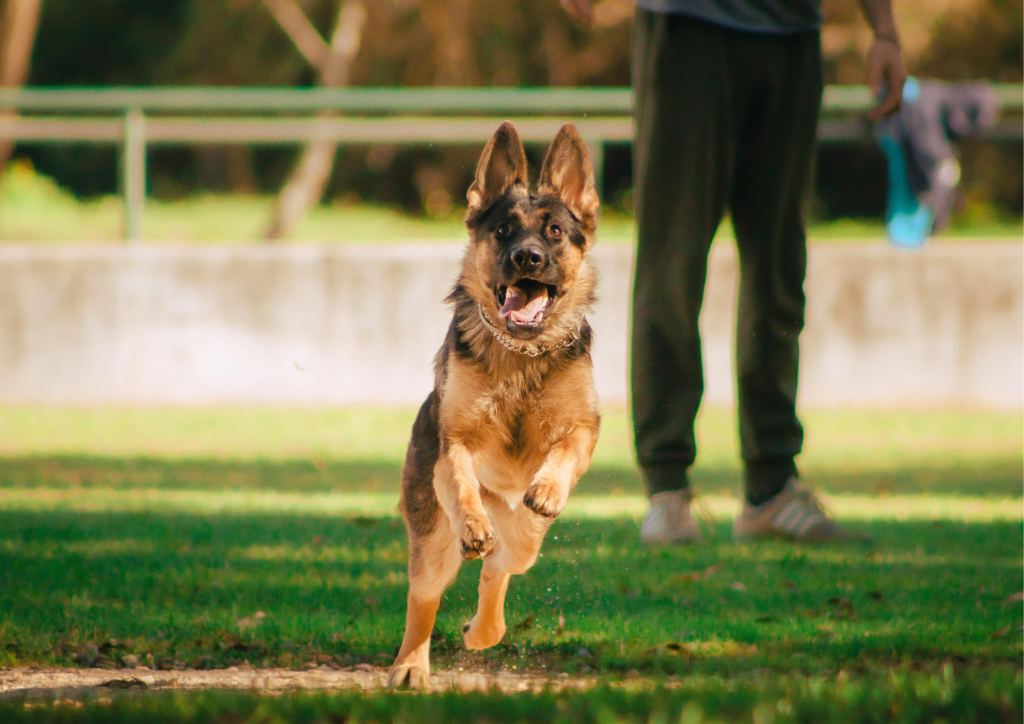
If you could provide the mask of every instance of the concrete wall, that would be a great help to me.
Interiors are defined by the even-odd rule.
[[[382,246],[314,245],[253,246],[0,246],[0,403],[161,405],[168,404],[253,403],[286,404],[417,404],[431,388],[431,359],[443,337],[450,316],[441,303],[455,275],[461,244]],[[808,316],[802,349],[802,406],[977,406],[1021,410],[1024,372],[1024,248],[1017,243],[938,242],[917,253],[898,252],[879,243],[825,244],[811,248],[807,284]],[[600,273],[599,302],[591,321],[596,331],[595,372],[601,399],[613,403],[626,401],[628,308],[632,254],[628,247],[608,244],[594,249],[594,262]],[[708,400],[722,403],[732,400],[732,341],[737,261],[731,246],[716,246],[712,253],[702,324]]]

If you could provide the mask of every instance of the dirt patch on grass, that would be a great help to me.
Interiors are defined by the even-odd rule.
[[[362,665],[340,670],[324,666],[304,671],[239,667],[215,670],[160,671],[143,667],[127,670],[83,668],[22,668],[0,669],[0,700],[22,699],[46,701],[67,699],[73,701],[125,693],[165,690],[198,690],[227,689],[274,693],[294,691],[379,690],[385,687],[387,669]],[[435,691],[473,691],[498,690],[507,693],[547,690],[585,689],[597,683],[593,677],[576,677],[565,674],[550,675],[542,672],[493,672],[440,670],[431,673],[431,688]]]

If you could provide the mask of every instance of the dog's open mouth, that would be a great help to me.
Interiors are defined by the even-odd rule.
[[[557,295],[557,287],[526,278],[522,278],[510,286],[499,286],[496,291],[497,301],[501,307],[499,317],[519,327],[538,327],[543,320],[544,315],[554,302]]]

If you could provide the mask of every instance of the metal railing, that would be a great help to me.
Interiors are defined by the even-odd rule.
[[[632,141],[632,92],[625,88],[563,88],[529,89],[481,88],[346,88],[342,89],[244,88],[71,88],[0,89],[0,106],[22,114],[0,116],[0,139],[28,142],[68,143],[79,142],[121,144],[122,148],[122,185],[125,201],[125,227],[128,240],[141,240],[146,184],[146,149],[152,145],[181,145],[215,143],[292,144],[324,139],[343,143],[412,145],[486,142],[502,119],[513,119],[523,142],[549,142],[564,120],[572,120],[587,143],[599,177],[605,143]],[[861,86],[829,86],[825,91],[818,136],[821,143],[870,140],[870,126],[861,116],[874,103],[868,88]],[[1020,115],[1024,107],[1024,85],[995,85],[1003,118],[985,134],[991,138],[1020,139],[1024,133]]]

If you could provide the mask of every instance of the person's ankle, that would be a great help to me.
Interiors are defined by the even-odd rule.
[[[769,502],[784,489],[789,479],[798,477],[795,463],[791,458],[769,460],[747,463],[745,474],[746,500],[752,507],[758,507]]]
[[[775,498],[782,489],[781,486],[778,490],[770,491],[758,491],[756,492],[746,491],[746,502],[753,507],[759,507],[768,503]]]
[[[689,487],[685,487],[679,489],[655,492],[649,495],[649,499],[652,503],[663,498],[669,498],[680,497],[688,502],[689,502],[694,498],[692,491]]]
[[[689,485],[686,465],[666,465],[655,467],[643,468],[642,475],[649,498],[661,493],[689,490]]]

